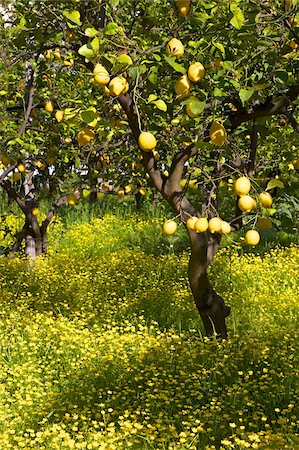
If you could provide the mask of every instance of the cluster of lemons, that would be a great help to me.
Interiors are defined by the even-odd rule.
[[[209,219],[205,217],[198,218],[197,216],[191,216],[186,220],[186,225],[189,230],[201,233],[208,231],[211,233],[229,234],[232,230],[231,225],[227,222],[218,217],[213,217]],[[234,188],[234,193],[239,197],[238,202],[238,206],[241,212],[249,213],[257,207],[257,204],[255,199],[249,195],[251,184],[249,178],[242,176],[235,181]],[[245,242],[250,246],[256,246],[260,240],[260,236],[257,230],[252,229],[246,232],[245,237]],[[258,198],[260,205],[264,208],[271,208],[273,200],[269,192],[263,192],[259,194]],[[163,230],[164,234],[170,236],[174,234],[177,229],[177,223],[173,220],[167,220],[163,225]],[[257,222],[257,228],[261,231],[268,231],[272,225],[271,220],[267,217],[260,217]]]

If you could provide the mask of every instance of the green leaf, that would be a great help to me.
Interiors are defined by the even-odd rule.
[[[190,109],[192,114],[197,115],[201,114],[203,112],[206,105],[206,102],[202,101],[191,101],[190,104]]]
[[[269,190],[276,188],[280,188],[282,189],[284,188],[284,184],[281,180],[274,178],[269,181],[266,188],[266,191]]]
[[[154,101],[151,103],[155,104],[158,109],[165,112],[167,111],[167,106],[165,102],[161,99]]]
[[[118,33],[119,32],[119,28],[117,24],[113,22],[111,22],[107,24],[104,31],[105,35],[114,35]]]
[[[90,28],[91,27],[85,29],[85,35],[89,37],[93,37],[99,34],[99,33],[98,29],[97,31],[94,27]]]
[[[111,7],[117,7],[119,5],[119,1],[121,0],[109,0],[109,5],[110,3]]]
[[[230,23],[235,29],[240,30],[242,27],[244,23],[245,18],[243,13],[241,9],[237,7],[236,7],[233,12],[234,15],[230,22]]]
[[[215,88],[213,92],[213,96],[218,97],[226,97],[227,95],[227,93],[218,88]]]
[[[225,47],[221,43],[213,41],[212,43],[214,47],[218,49],[223,54],[221,55],[225,56]]]
[[[239,92],[239,96],[242,102],[243,103],[244,103],[251,98],[255,91],[254,89],[241,89]]]
[[[96,59],[99,54],[99,40],[96,36],[90,43],[86,44],[83,45],[78,51],[79,54],[85,57],[88,61],[93,61],[91,60]]]
[[[122,54],[118,56],[116,62],[117,66],[122,66],[126,67],[132,65],[133,63],[132,59],[129,55],[125,54]]]
[[[151,72],[149,76],[148,75],[148,80],[154,85],[156,85],[158,82],[158,68],[159,67],[155,66],[151,68]]]
[[[147,101],[149,102],[147,103],[150,103],[156,100],[157,99],[157,95],[153,94],[150,94]]]
[[[171,57],[169,57],[165,55],[164,58],[167,63],[177,72],[184,74],[186,73],[186,70],[184,66],[175,62],[175,59]]]
[[[81,119],[87,124],[89,124],[95,120],[93,119],[96,119],[98,115],[97,111],[95,107],[91,107],[82,112],[81,110],[80,115]]]
[[[1,90],[0,92],[0,96],[3,96],[7,94],[8,92],[9,91]]]
[[[71,24],[72,25],[74,24],[81,27],[82,23],[80,19],[80,12],[76,10],[70,11],[66,10],[62,12],[64,13],[63,14],[66,18]]]
[[[285,84],[288,80],[288,73],[286,71],[280,70],[278,70],[274,72],[275,81],[280,82],[278,83]]]

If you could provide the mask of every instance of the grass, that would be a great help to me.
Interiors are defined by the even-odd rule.
[[[31,266],[25,258],[15,259],[0,258],[1,337],[0,370],[0,449],[96,449],[119,450],[131,448],[135,450],[236,449],[295,449],[299,446],[296,404],[298,366],[297,361],[298,322],[296,293],[298,289],[298,247],[276,248],[265,254],[244,253],[241,247],[232,246],[219,252],[209,273],[217,290],[233,308],[228,323],[230,338],[227,342],[206,341],[203,335],[202,327],[189,290],[187,275],[188,252],[180,236],[170,240],[161,236],[161,219],[154,217],[143,219],[133,215],[130,219],[109,214],[102,219],[93,218],[90,222],[79,221],[66,229],[59,218],[53,225],[50,235],[50,253]]]

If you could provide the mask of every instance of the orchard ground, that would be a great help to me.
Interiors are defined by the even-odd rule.
[[[129,218],[109,213],[102,217],[70,224],[66,229],[60,217],[55,219],[49,235],[49,255],[40,258],[31,266],[25,258],[0,258],[1,337],[0,384],[0,448],[7,449],[143,449],[183,450],[188,449],[296,449],[299,445],[297,430],[296,395],[297,348],[298,336],[297,301],[299,252],[297,246],[268,248],[268,252],[261,254],[259,248],[249,252],[240,243],[239,238],[219,252],[210,270],[213,285],[233,309],[228,323],[230,340],[221,342],[204,339],[201,323],[190,292],[187,277],[188,252],[182,226],[173,238],[164,238],[161,232],[163,219],[155,217],[144,219],[136,215]],[[12,229],[18,227],[17,218],[8,216],[5,224]],[[0,229],[0,245],[4,246],[3,233]]]

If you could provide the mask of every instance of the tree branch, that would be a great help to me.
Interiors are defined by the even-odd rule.
[[[299,133],[299,124],[291,111],[286,111],[286,113],[285,114],[294,130],[295,131],[298,133]]]
[[[8,181],[2,180],[0,183],[0,185],[7,193],[10,198],[14,199],[20,208],[24,213],[25,215],[27,214],[27,210],[25,202],[22,200],[13,187],[12,187],[10,182]]]
[[[145,152],[141,150],[142,156],[142,163],[144,167],[149,175],[154,185],[163,196],[165,195],[165,186],[166,180],[163,178],[161,173],[157,166],[156,161],[152,153],[153,152]],[[127,116],[129,124],[135,139],[138,144],[138,138],[141,132],[139,125],[138,118],[133,98],[132,98],[129,93],[118,97],[119,102]]]
[[[178,152],[173,158],[170,170],[169,183],[176,189],[178,189],[180,185],[180,181],[182,178],[184,170],[184,166],[187,161],[198,154],[198,149],[192,144],[185,149]]]
[[[53,203],[51,208],[46,217],[42,223],[40,228],[41,228],[42,235],[43,234],[44,234],[48,227],[58,208],[63,205],[67,204],[67,196],[62,196],[64,197],[60,197],[57,201]]]
[[[248,171],[248,176],[250,179],[253,175],[255,166],[256,153],[257,151],[258,135],[258,128],[256,119],[254,119],[253,122],[251,133],[251,141],[250,154],[249,159],[247,173]]]

